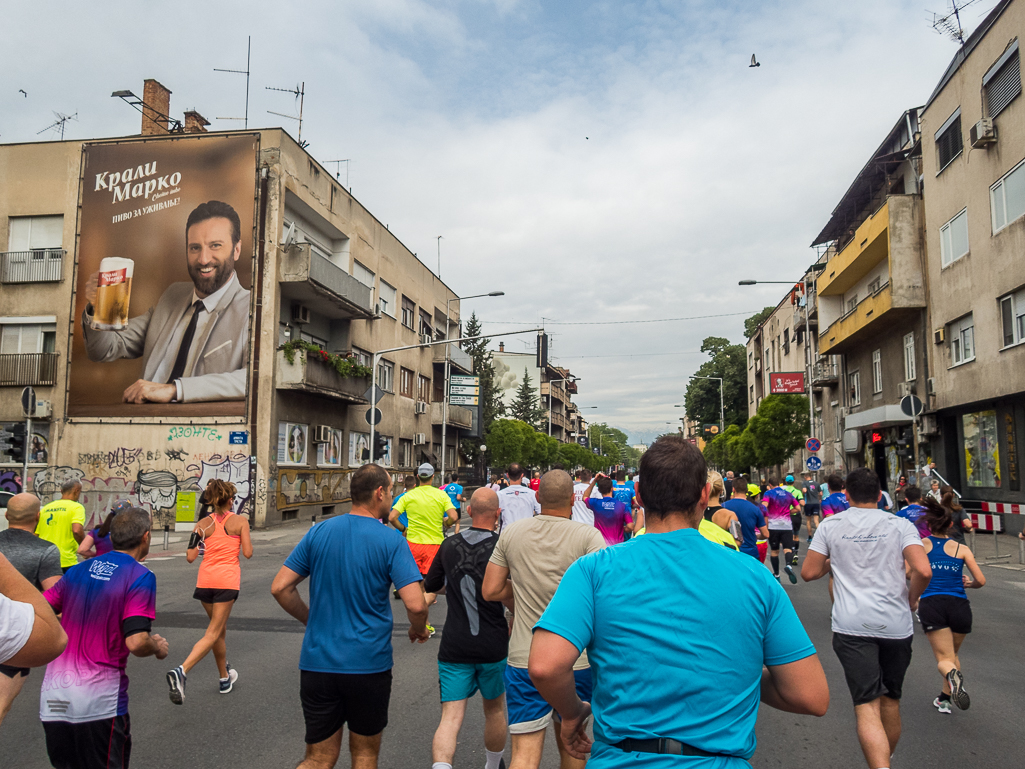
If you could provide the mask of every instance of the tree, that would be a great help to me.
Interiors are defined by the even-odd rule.
[[[496,420],[489,431],[485,436],[485,440],[492,464],[502,466],[521,461],[523,451],[524,435],[519,426],[521,424],[514,420]]]
[[[740,436],[743,432],[738,425],[730,425],[725,431],[706,443],[703,452],[707,462],[711,465],[727,470],[738,471],[743,465],[738,466],[730,451],[730,443]]]
[[[479,377],[482,414],[481,435],[486,436],[490,431],[496,419],[502,417],[506,408],[495,385],[493,354],[489,349],[490,338],[482,337],[476,340],[464,343],[464,350],[471,357],[475,374]],[[473,439],[464,439],[461,444],[462,453],[473,463],[480,457],[479,447],[480,441]],[[481,324],[474,311],[467,322],[465,329],[465,336],[470,337],[481,336]]]
[[[785,462],[803,446],[810,429],[810,423],[808,410],[809,404],[806,396],[791,394],[772,394],[763,399],[755,416],[750,419],[746,429],[750,431],[759,465],[764,467],[779,465]]]
[[[541,406],[537,391],[532,386],[528,370],[525,367],[523,378],[520,386],[517,390],[513,403],[508,407],[508,415],[514,419],[522,421],[536,429],[540,428],[545,412]]]
[[[725,427],[733,424],[743,427],[747,420],[747,379],[745,346],[731,344],[728,339],[720,337],[708,337],[702,342],[701,351],[709,354],[710,359],[699,367],[696,376],[722,378],[722,397],[720,397],[720,383],[715,379],[691,379],[686,389],[685,406],[688,417],[702,424],[720,424],[721,407],[725,414]]]
[[[746,339],[750,339],[756,334],[758,327],[776,310],[775,306],[769,306],[745,320],[744,327]]]

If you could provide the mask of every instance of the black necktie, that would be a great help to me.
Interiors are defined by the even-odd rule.
[[[204,310],[205,306],[201,300],[198,300],[192,305],[193,313],[189,323],[184,332],[170,376],[167,383],[170,384],[181,377],[184,373],[190,349],[197,325],[199,312]]]

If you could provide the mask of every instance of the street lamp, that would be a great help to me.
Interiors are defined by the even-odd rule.
[[[552,386],[556,383],[570,381],[578,381],[580,377],[571,376],[562,379],[550,380],[548,381],[549,387],[548,422],[548,436],[551,437],[552,417]]]
[[[441,482],[444,483],[445,463],[447,452],[447,425],[450,383],[450,358],[451,344],[445,344],[444,388],[442,436],[442,454],[440,464]],[[452,301],[458,301],[475,298],[504,296],[504,291],[494,291],[489,293],[460,297],[452,297],[446,301],[446,330],[445,337],[447,343],[450,335],[450,306]],[[439,276],[440,274],[440,256],[439,258]]]

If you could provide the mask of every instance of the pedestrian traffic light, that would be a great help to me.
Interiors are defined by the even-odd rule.
[[[24,423],[17,423],[11,428],[12,436],[8,439],[11,446],[9,451],[11,458],[11,462],[23,464],[27,449],[27,443],[26,428]]]
[[[375,437],[373,452],[373,460],[379,460],[384,459],[388,451],[388,441],[385,436],[378,434]]]

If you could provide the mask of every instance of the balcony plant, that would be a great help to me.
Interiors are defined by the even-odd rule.
[[[277,348],[282,351],[286,360],[290,365],[294,365],[297,351],[305,352],[306,357],[321,361],[335,370],[342,378],[366,378],[372,375],[371,367],[360,364],[354,357],[329,353],[318,345],[299,339],[290,341]]]

